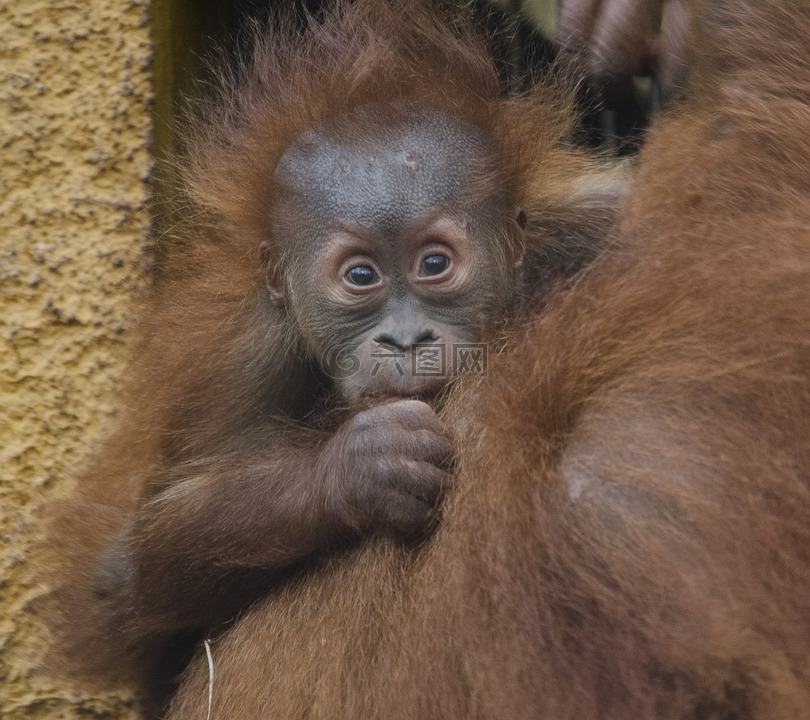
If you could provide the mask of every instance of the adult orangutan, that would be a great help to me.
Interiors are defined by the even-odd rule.
[[[135,353],[130,411],[63,511],[56,538],[70,566],[54,595],[56,636],[83,676],[134,683],[154,711],[173,694],[167,717],[516,718],[796,718],[810,706],[810,491],[807,474],[810,446],[810,251],[807,247],[810,64],[801,50],[810,39],[810,11],[789,2],[744,0],[710,7],[688,102],[653,130],[616,228],[609,227],[622,191],[622,170],[569,148],[565,99],[545,86],[505,101],[484,48],[462,22],[409,3],[399,10],[379,1],[342,6],[304,37],[260,39],[254,61],[195,135],[188,167],[183,249],[156,290]],[[452,362],[428,379],[417,371],[420,349],[476,345],[490,346],[488,376],[464,375]],[[196,650],[175,691],[174,675]],[[766,33],[751,21],[767,12]]]

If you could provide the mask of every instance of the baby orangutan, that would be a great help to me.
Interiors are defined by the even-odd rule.
[[[571,127],[562,99],[549,89],[513,101],[502,99],[497,74],[481,40],[462,22],[450,25],[418,3],[359,3],[339,8],[323,25],[313,24],[306,37],[258,37],[253,64],[238,83],[226,84],[218,106],[197,127],[185,166],[184,220],[175,231],[183,240],[154,290],[135,346],[126,415],[58,515],[58,560],[67,570],[52,596],[54,632],[75,676],[135,684],[147,708],[158,712],[193,646],[299,570],[372,537],[391,537],[408,552],[434,528],[453,473],[453,434],[435,412],[455,377],[465,370],[465,352],[502,343],[503,332],[516,317],[536,312],[555,287],[567,284],[593,257],[612,219],[623,185],[623,170],[560,143]],[[421,366],[424,352],[435,361],[429,373]]]

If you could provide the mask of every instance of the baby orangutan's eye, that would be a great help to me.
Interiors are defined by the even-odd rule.
[[[375,270],[370,265],[358,265],[349,269],[345,275],[347,282],[352,285],[360,287],[366,287],[379,282],[379,276]]]
[[[437,253],[426,256],[422,261],[420,265],[419,272],[420,276],[437,276],[442,274],[450,267],[451,261],[446,255]]]

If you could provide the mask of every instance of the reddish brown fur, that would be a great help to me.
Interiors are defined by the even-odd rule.
[[[459,475],[438,532],[419,552],[385,540],[317,562],[259,603],[213,641],[213,718],[600,718],[800,718],[810,706],[810,328],[810,110],[810,11],[789,0],[722,2],[709,15],[690,100],[653,129],[611,252],[600,258],[577,283],[508,335],[505,352],[491,359],[488,378],[459,386],[443,415],[456,432]],[[93,553],[135,507],[160,456],[155,432],[190,394],[207,407],[233,408],[219,414],[184,406],[206,420],[195,436],[178,438],[180,455],[219,438],[218,418],[241,411],[249,427],[249,395],[259,386],[261,368],[236,368],[240,346],[261,341],[239,315],[260,281],[251,248],[258,246],[262,172],[284,141],[344,96],[367,100],[383,68],[407,68],[403,91],[412,87],[440,105],[463,109],[499,131],[533,216],[590,162],[554,149],[567,123],[546,106],[544,91],[512,103],[496,103],[494,86],[477,80],[472,89],[493,94],[488,101],[449,92],[484,74],[479,48],[433,33],[412,35],[386,15],[367,21],[364,3],[320,40],[338,53],[325,101],[301,79],[277,125],[260,98],[220,119],[227,132],[193,163],[193,176],[235,185],[191,188],[223,240],[191,250],[188,277],[163,285],[143,334],[147,360],[139,371],[154,405],[139,407],[85,479],[81,496],[67,509],[82,523],[68,591],[58,596],[66,611],[68,650],[98,635],[97,619],[84,613]],[[168,716],[174,720],[207,716],[209,666],[199,648]],[[450,68],[472,62],[474,72],[445,87],[413,69],[445,52]],[[102,635],[96,672],[127,668]],[[254,127],[271,127],[240,156],[227,144]],[[417,39],[428,44],[400,67],[393,45],[414,51]],[[244,187],[257,191],[253,199],[232,203]],[[194,396],[190,383],[216,387]],[[261,56],[272,79],[275,59]]]

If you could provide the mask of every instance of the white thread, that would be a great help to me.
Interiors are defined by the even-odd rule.
[[[207,659],[209,672],[208,695],[208,705],[207,720],[211,720],[212,712],[213,691],[214,673],[214,667],[212,655],[210,647],[210,640],[205,638],[204,643]]]

